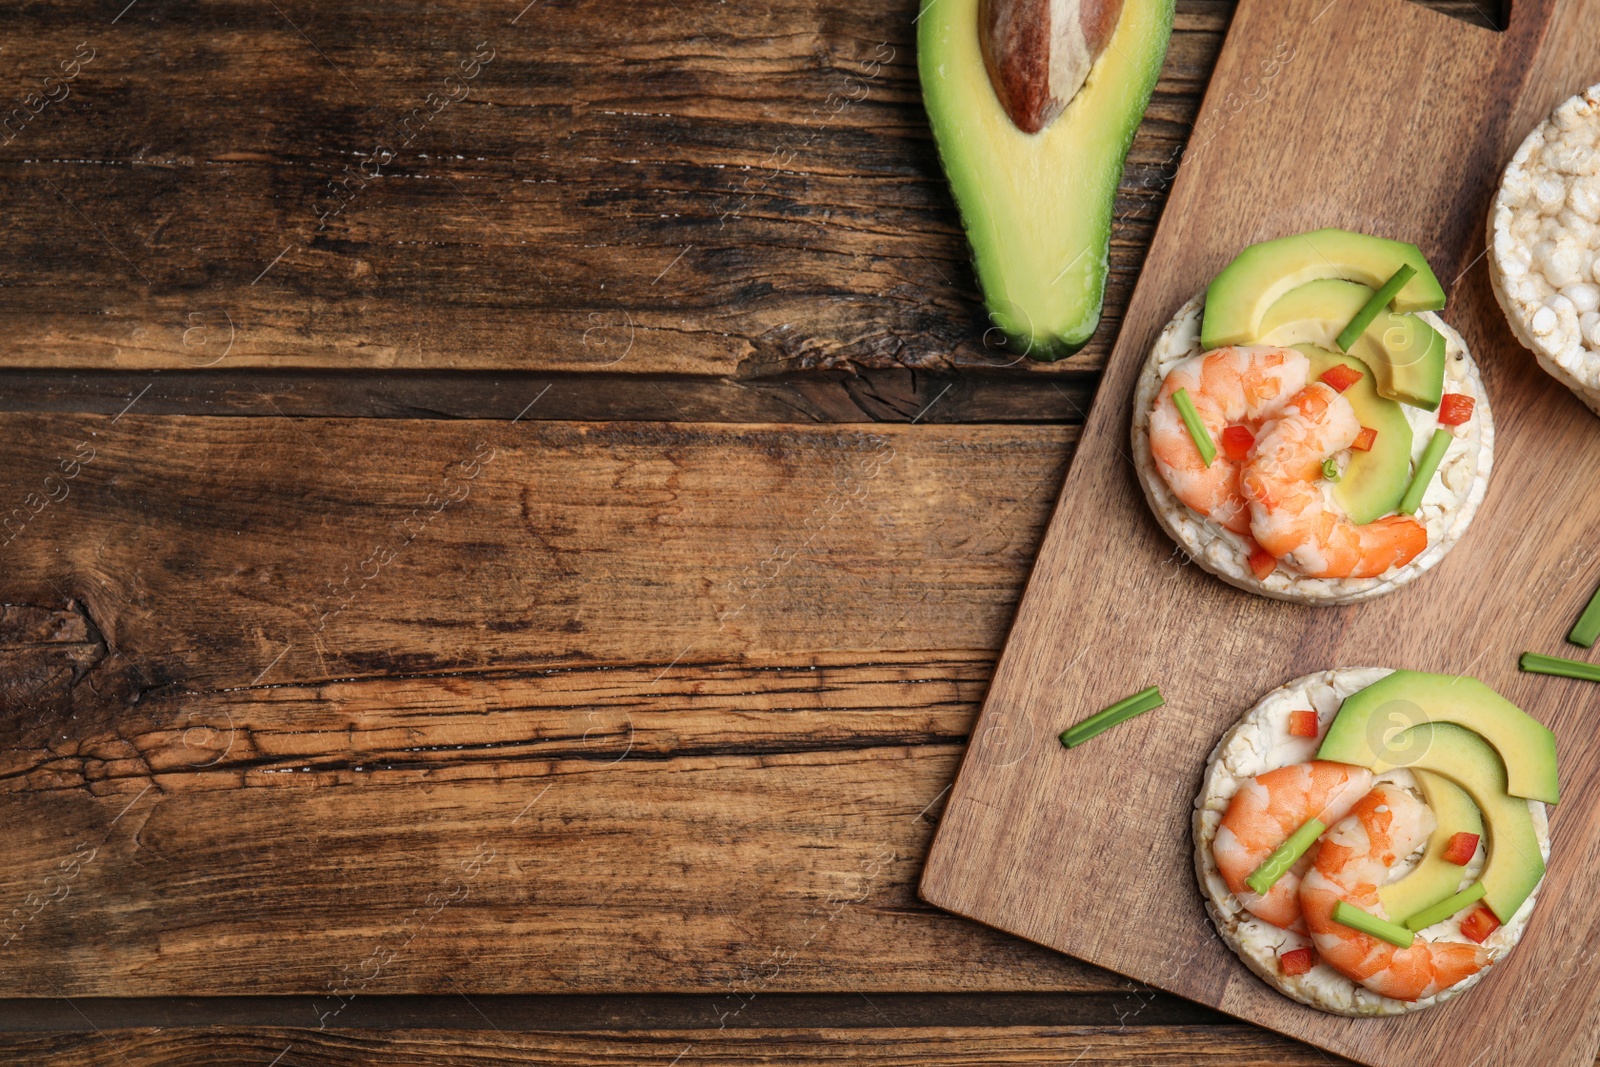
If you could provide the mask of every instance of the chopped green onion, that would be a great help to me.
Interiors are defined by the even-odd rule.
[[[1347,352],[1382,310],[1386,308],[1416,273],[1415,267],[1410,264],[1403,264],[1367,302],[1336,338],[1336,343],[1341,352]]]
[[[1316,818],[1312,818],[1300,827],[1280,846],[1245,880],[1251,891],[1264,896],[1272,887],[1293,865],[1327,828],[1325,824]]]
[[[1333,457],[1329,457],[1323,461],[1322,467],[1323,477],[1327,480],[1336,482],[1340,480],[1341,476],[1336,459]]]
[[[1342,900],[1335,903],[1332,917],[1335,922],[1403,948],[1411,947],[1415,939],[1414,932],[1357,908]]]
[[[1530,652],[1524,652],[1519,661],[1519,666],[1523,671],[1600,682],[1600,665]]]
[[[1209,432],[1201,420],[1186,389],[1180,387],[1172,395],[1172,399],[1198,449],[1205,466],[1209,468],[1216,455],[1216,448]]]
[[[1600,636],[1600,588],[1593,596],[1568,636],[1568,642],[1587,648],[1592,647]]]
[[[1485,888],[1482,880],[1474,882],[1467,888],[1417,912],[1405,920],[1402,925],[1413,932],[1419,932],[1456,914],[1485,895]]]
[[[1105,730],[1164,704],[1163,700],[1156,686],[1151,686],[1081,721],[1061,734],[1060,741],[1067,749],[1081,744]]]
[[[1414,514],[1420,506],[1424,495],[1445,453],[1453,439],[1453,435],[1449,429],[1441,427],[1436,429],[1418,463],[1413,479],[1397,509],[1399,514]]]

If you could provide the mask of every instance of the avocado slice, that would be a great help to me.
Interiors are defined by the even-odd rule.
[[[1555,803],[1559,800],[1554,734],[1479,680],[1469,677],[1398,670],[1344,699],[1319,749],[1317,758],[1365,766],[1378,773],[1396,767],[1412,767],[1416,748],[1410,728],[1427,723],[1452,723],[1483,736],[1505,762],[1511,795]]]
[[[1390,919],[1401,922],[1458,892],[1465,877],[1466,867],[1444,860],[1442,855],[1454,834],[1464,832],[1484,837],[1483,820],[1476,806],[1465,792],[1449,779],[1434,773],[1413,768],[1413,772],[1428,804],[1437,819],[1437,826],[1418,865],[1402,879],[1379,889],[1379,897]]]
[[[991,320],[1014,348],[1033,358],[1049,360],[1072,354],[1090,339],[1098,323],[1107,275],[1112,212],[1127,152],[1158,77],[1172,27],[1174,0],[1127,0],[1107,47],[1066,109],[1038,134],[1023,133],[1006,114],[989,78],[979,40],[979,0],[923,0],[918,20],[918,63],[925,104],[941,159],[971,245],[976,273]]]
[[[1436,410],[1442,396],[1446,345],[1443,336],[1428,323],[1415,315],[1386,312],[1378,314],[1347,351],[1373,369],[1378,393],[1384,397],[1432,411]],[[1258,343],[1291,346],[1308,343],[1338,352],[1337,336],[1373,295],[1373,289],[1359,283],[1330,278],[1309,282],[1287,292],[1267,309],[1260,322]]]
[[[1311,344],[1293,346],[1308,356],[1311,364],[1307,380],[1315,381],[1335,364],[1344,364],[1362,373],[1362,378],[1341,394],[1350,402],[1362,426],[1376,430],[1377,436],[1370,451],[1351,450],[1347,467],[1333,489],[1333,496],[1354,523],[1363,525],[1395,512],[1411,481],[1412,429],[1399,404],[1378,394],[1372,369],[1365,363],[1351,356],[1342,356]]]
[[[1446,294],[1417,246],[1407,243],[1330,228],[1258,243],[1245,248],[1208,286],[1201,335],[1205,349],[1255,342],[1261,335],[1261,322],[1268,309],[1288,292],[1309,282],[1325,279],[1345,279],[1365,286],[1369,297],[1404,264],[1410,264],[1417,272],[1397,294],[1391,307],[1400,313],[1443,308]],[[1359,310],[1359,306],[1335,330],[1334,337]]]
[[[1446,352],[1446,342],[1443,335],[1415,315],[1388,312],[1379,314],[1350,347],[1349,352],[1369,363],[1377,374],[1377,389],[1381,395],[1430,411],[1436,410],[1442,398]]]
[[[1527,802],[1507,792],[1507,767],[1491,745],[1473,731],[1445,722],[1421,724],[1406,732],[1407,747],[1414,755],[1411,769],[1436,773],[1459,786],[1480,810],[1487,833],[1487,856],[1479,879],[1484,885],[1484,902],[1503,923],[1508,922],[1544,876],[1545,866]]]

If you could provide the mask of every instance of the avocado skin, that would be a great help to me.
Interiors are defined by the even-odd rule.
[[[989,79],[978,38],[978,0],[923,0],[918,20],[918,62],[924,100],[941,160],[969,241],[975,271],[992,327],[1013,351],[1045,363],[1070,356],[1089,342],[1098,326],[1108,271],[1112,215],[1127,153],[1161,71],[1173,20],[1174,0],[1127,0],[1109,46],[1095,63],[1082,89],[1051,124],[1037,134],[1022,133],[1006,114]]]

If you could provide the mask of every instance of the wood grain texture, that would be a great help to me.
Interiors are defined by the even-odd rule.
[[[329,1032],[290,1029],[140,1030],[0,1036],[0,1056],[25,1067],[199,1067],[259,1067],[270,1062],[280,1067],[328,1067],[352,1063],[410,1065],[414,1067],[498,1067],[511,1064],[571,1067],[693,1065],[861,1063],[880,1067],[952,1067],[976,1064],[1009,1067],[1070,1063],[1080,1067],[1334,1067],[1339,1063],[1320,1052],[1253,1028],[1220,1026],[1153,1028],[952,1028],[678,1031],[611,1033],[496,1033],[428,1030]]]
[[[1237,116],[1181,174],[1001,662],[922,885],[928,900],[1371,1065],[1592,1063],[1600,1027],[1594,986],[1576,980],[1600,922],[1592,871],[1600,844],[1599,756],[1581,684],[1517,674],[1516,655],[1526,648],[1553,651],[1595,585],[1594,504],[1568,492],[1574,473],[1600,461],[1600,425],[1509,337],[1477,260],[1487,204],[1501,162],[1524,131],[1506,119],[1597,79],[1597,60],[1557,38],[1600,29],[1600,4],[1571,0],[1551,29],[1552,4],[1522,0],[1504,36],[1467,28],[1401,2],[1353,0],[1319,24],[1322,1],[1241,4],[1207,100],[1231,93],[1282,43],[1307,60]],[[1464,331],[1485,372],[1497,422],[1496,465],[1487,500],[1467,537],[1433,574],[1379,601],[1338,609],[1285,604],[1243,594],[1180,562],[1150,516],[1124,452],[1132,382],[1159,327],[1241,247],[1255,239],[1332,224],[1417,240],[1454,291],[1446,317]],[[1299,1006],[1256,980],[1214,936],[1193,883],[1189,816],[1205,758],[1223,729],[1268,689],[1311,670],[1370,664],[1475,674],[1554,728],[1560,747],[1565,791],[1552,819],[1554,854],[1542,898],[1522,945],[1470,995],[1414,1017],[1350,1022]],[[1152,682],[1161,685],[1168,706],[1069,754],[1050,738],[1061,727]],[[1263,186],[1251,162],[1290,156],[1300,163],[1294,185]],[[1351,155],[1376,129],[1395,131],[1380,149]]]
[[[0,373],[0,411],[117,414],[136,398],[142,414],[279,415],[316,418],[515,419],[533,397],[549,386],[536,408],[540,421],[631,421],[745,423],[1082,423],[1098,378],[1092,373],[1004,379],[973,374],[933,375],[905,369],[868,370],[856,373],[811,371],[751,380],[611,374],[563,375],[443,371],[332,374],[315,370],[165,371],[160,373],[23,369]]]
[[[756,992],[791,990],[1129,989],[1124,981],[936,912],[910,889],[1075,432],[1061,427],[840,429],[784,427],[142,416],[2,415],[0,433],[14,444],[0,478],[0,662],[7,702],[0,732],[0,800],[12,859],[0,872],[2,989],[8,996],[323,993],[305,1009],[334,1016],[351,995],[410,992],[717,991],[731,1012]]]
[[[748,11],[670,0],[631,7],[622,19],[607,4],[410,2],[369,9],[316,0],[274,5],[218,3],[198,11],[163,0],[143,0],[117,19],[86,0],[20,9],[3,66],[9,114],[46,91],[64,99],[26,108],[0,131],[0,175],[12,193],[0,259],[0,362],[7,366],[441,368],[754,376],[792,369],[902,367],[1062,372],[990,350],[961,231],[941,175],[921,106],[911,42],[915,0],[859,5],[786,0]],[[1096,340],[1066,366],[1102,366],[1191,126],[1201,138],[1228,113],[1197,106],[1233,5],[1225,0],[1183,0],[1157,93],[1134,145],[1117,210],[1105,317]],[[1481,19],[1473,0],[1438,0],[1432,6]],[[79,73],[63,85],[63,62]]]
[[[82,0],[20,11],[5,66],[18,101],[85,44],[94,52],[62,99],[0,139],[0,174],[14,193],[0,263],[0,358],[7,366],[480,368],[747,376],[820,367],[1005,367],[1015,358],[988,350],[965,245],[922,114],[911,39],[915,0],[857,6],[786,0],[751,11],[663,1],[629,8],[558,2],[490,7],[464,0],[368,9],[311,0],[273,5],[215,4],[198,13],[160,0],[144,0],[118,20]],[[1222,0],[1188,0],[1131,164],[1102,342],[1074,364],[1095,367],[1105,354],[1166,187],[1161,171],[1186,133],[1231,7]]]

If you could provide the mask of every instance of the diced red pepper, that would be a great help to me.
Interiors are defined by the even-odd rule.
[[[1258,545],[1249,556],[1248,563],[1253,574],[1259,581],[1263,581],[1274,572],[1277,566],[1277,558]]]
[[[1378,435],[1378,431],[1370,427],[1362,427],[1354,441],[1350,447],[1355,450],[1370,451]]]
[[[1475,854],[1479,841],[1479,835],[1465,832],[1458,832],[1453,835],[1442,854],[1442,858],[1447,862],[1457,865],[1466,866]]]
[[[1364,377],[1363,373],[1345,364],[1340,363],[1330,368],[1321,375],[1321,380],[1332,388],[1341,393]]]
[[[1287,976],[1301,975],[1310,971],[1315,964],[1316,958],[1312,950],[1306,946],[1283,953],[1279,957],[1279,964],[1281,973]]]
[[[1307,710],[1295,710],[1290,713],[1289,724],[1289,732],[1291,736],[1306,738],[1315,738],[1319,736],[1320,729],[1318,716],[1315,711]]]
[[[1443,394],[1438,411],[1438,422],[1443,425],[1450,426],[1462,425],[1471,419],[1475,406],[1474,398],[1461,394],[1448,394]]]
[[[1460,927],[1462,934],[1477,943],[1483,943],[1501,924],[1497,917],[1487,907],[1479,905],[1461,923]]]
[[[1255,441],[1255,436],[1247,427],[1240,425],[1231,425],[1222,430],[1221,437],[1224,452],[1228,459],[1238,461],[1246,458]]]

